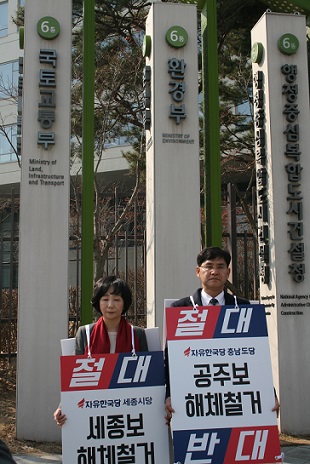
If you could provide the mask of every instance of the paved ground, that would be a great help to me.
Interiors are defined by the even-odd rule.
[[[282,447],[282,451],[285,455],[284,459],[283,464],[310,464],[310,446],[306,445],[301,445],[297,446]],[[32,457],[28,455],[23,455],[13,456],[17,464],[62,464],[61,455],[51,454],[46,455],[42,455],[41,457]]]
[[[282,450],[283,451],[285,455],[284,459],[284,463],[291,464],[310,464],[310,446],[306,445],[298,445],[300,446],[295,446],[283,447]]]
[[[47,454],[49,455],[43,455],[40,457],[36,457],[29,455],[15,455],[13,456],[17,464],[39,464],[37,463],[44,464],[61,464],[62,462],[61,455],[51,454]]]

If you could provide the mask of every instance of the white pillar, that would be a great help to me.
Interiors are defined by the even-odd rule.
[[[308,181],[310,174],[310,159],[309,155],[310,139],[309,82],[307,62],[306,33],[305,16],[273,13],[265,13],[252,30],[252,58],[253,62],[256,151],[260,249],[261,281],[260,289],[262,302],[270,314],[267,318],[268,323],[274,380],[281,402],[280,426],[282,433],[303,434],[310,432],[310,409],[309,394],[310,372],[309,354],[310,348],[310,297],[309,286],[310,264],[310,186]]]
[[[55,0],[48,2],[40,0],[26,0],[25,5],[25,38],[22,128],[22,162],[20,231],[18,337],[17,418],[17,438],[38,441],[59,441],[60,433],[52,418],[52,414],[59,402],[59,371],[60,339],[68,336],[68,266],[69,200],[70,179],[69,172],[70,150],[70,99],[71,51],[71,1]]]
[[[195,275],[196,257],[200,250],[200,199],[198,107],[197,24],[197,11],[194,5],[159,3],[152,4],[146,23],[146,73],[146,82],[150,77],[150,102],[147,106],[150,126],[146,133],[147,159],[147,238],[146,242],[147,260],[147,327],[159,326],[162,331],[164,299],[177,299],[192,293],[199,285],[199,281]]]

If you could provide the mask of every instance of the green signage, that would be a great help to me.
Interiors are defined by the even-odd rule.
[[[278,47],[281,53],[282,53],[286,55],[290,55],[295,54],[298,50],[299,46],[299,42],[298,38],[294,35],[289,33],[285,33],[287,34],[282,35],[278,41]]]
[[[52,17],[47,16],[40,19],[37,24],[37,31],[40,36],[44,39],[50,40],[54,39],[58,36],[60,31],[60,27],[59,23],[56,19]]]
[[[24,28],[22,25],[19,30],[19,47],[20,49],[24,49]]]
[[[171,47],[178,48],[184,47],[187,43],[188,39],[188,35],[186,31],[183,27],[179,26],[174,26],[170,28],[169,28],[166,34],[166,41]]]
[[[257,42],[253,44],[251,51],[251,61],[258,64],[261,62],[263,55],[264,48],[262,43],[258,42]]]
[[[145,35],[143,41],[142,49],[142,53],[144,57],[150,57],[151,51],[152,42],[151,40],[151,36],[147,35]]]

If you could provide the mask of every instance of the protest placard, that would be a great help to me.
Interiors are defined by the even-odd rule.
[[[278,432],[276,413],[272,411],[275,403],[265,310],[264,305],[242,305],[241,307],[223,306],[202,307],[166,308],[166,329],[169,363],[169,371],[172,405],[175,410],[171,421],[174,449],[174,462],[182,464],[230,464],[246,462],[251,463],[271,463],[282,462]]]
[[[147,352],[133,356],[129,353],[86,356],[61,356],[61,397],[62,409],[68,418],[62,429],[62,442],[63,464],[123,464],[136,463],[143,464],[169,464],[168,434],[164,422],[164,398],[165,394],[163,360],[163,352]]]

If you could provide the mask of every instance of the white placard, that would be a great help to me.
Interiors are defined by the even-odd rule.
[[[242,305],[241,307],[225,306],[170,308],[166,309],[167,340],[169,364],[169,374],[172,405],[175,410],[171,422],[174,446],[174,462],[188,463],[231,464],[243,461],[253,463],[275,463],[281,460],[276,413],[271,410],[275,404],[265,311],[264,305]]]
[[[128,462],[143,464],[151,464],[157,462],[163,464],[169,464],[168,430],[164,422],[164,401],[165,395],[163,357],[163,352],[142,353],[135,356],[128,354],[95,355],[92,359],[85,356],[66,356],[61,358],[61,397],[62,409],[68,419],[62,428],[63,464],[88,462],[99,463],[115,463]]]
[[[61,346],[62,354],[63,356],[74,355],[75,355],[75,338],[70,338],[66,339],[63,339],[59,342],[61,342]]]

